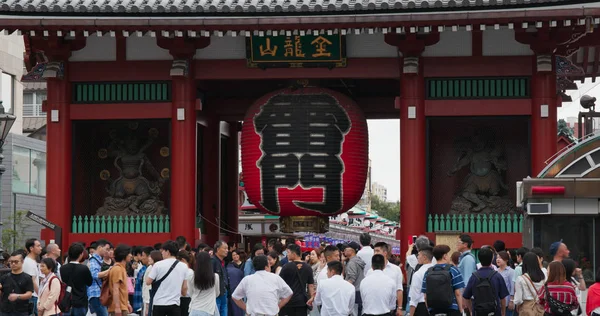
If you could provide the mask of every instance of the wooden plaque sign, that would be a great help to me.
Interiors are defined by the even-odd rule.
[[[332,35],[306,35],[302,36],[298,35],[286,36],[252,36],[247,39],[247,63],[248,67],[270,68],[301,67],[326,67],[330,68],[346,66],[346,57],[344,36],[337,34]]]

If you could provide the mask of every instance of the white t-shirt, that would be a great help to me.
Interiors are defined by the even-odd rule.
[[[34,281],[37,285],[39,288],[39,281],[41,273],[40,272],[39,267],[37,262],[29,257],[26,257],[24,260],[23,267],[23,271],[33,277],[35,277]],[[38,297],[38,292],[37,294],[34,290],[33,295],[34,297]]]
[[[185,280],[188,273],[188,267],[184,263],[178,262],[178,263],[173,270],[161,284],[153,299],[153,304],[159,306],[180,305],[180,301],[182,285]],[[156,281],[162,279],[176,260],[175,258],[171,258],[162,260],[154,264],[152,269],[150,272],[148,277]]]

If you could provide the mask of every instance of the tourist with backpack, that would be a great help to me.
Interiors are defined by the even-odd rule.
[[[41,282],[39,288],[39,297],[37,306],[38,316],[47,316],[58,315],[62,312],[58,306],[58,304],[62,288],[60,279],[55,275],[56,265],[55,259],[49,258],[43,258],[40,264],[40,273],[45,276]]]
[[[107,277],[110,270],[102,271],[103,258],[111,247],[110,243],[104,239],[99,239],[96,243],[96,249],[88,261],[89,267],[93,280],[92,285],[88,287],[87,292],[89,303],[89,308],[91,313],[96,314],[96,316],[108,316],[108,312],[105,306],[102,305],[100,301],[103,280]]]
[[[69,312],[63,311],[63,316],[85,316],[88,309],[87,287],[92,285],[93,281],[90,270],[86,265],[80,263],[84,258],[84,246],[80,243],[73,243],[68,250],[68,254],[69,262],[61,267],[60,270],[63,280],[66,285],[71,287],[70,308]]]
[[[466,304],[475,316],[505,316],[506,310],[506,302],[505,298],[510,295],[503,277],[492,266],[492,261],[495,253],[489,248],[481,248],[478,253],[478,258],[482,266],[479,270],[475,271],[468,282],[463,295]]]
[[[449,263],[450,257],[449,253],[451,249],[446,245],[438,245],[433,248],[432,252],[437,264],[427,270],[424,275],[421,290],[425,295],[424,299],[431,315],[444,314],[447,316],[461,316],[464,309],[460,291],[464,288],[464,283],[460,271]]]

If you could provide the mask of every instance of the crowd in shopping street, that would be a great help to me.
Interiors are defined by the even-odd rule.
[[[425,236],[418,236],[410,246],[401,266],[390,252],[389,245],[383,242],[372,244],[369,233],[363,233],[358,240],[336,245],[323,245],[316,249],[303,249],[297,239],[289,238],[283,242],[277,238],[255,245],[248,253],[234,244],[218,241],[212,247],[204,244],[194,248],[182,237],[151,246],[114,245],[107,240],[101,239],[90,244],[72,243],[64,256],[58,245],[52,243],[43,247],[39,240],[29,238],[23,248],[1,258],[4,272],[0,277],[0,311],[2,316],[106,316],[111,315],[168,316],[311,316],[494,315],[503,316],[582,315],[600,315],[600,272],[589,290],[575,260],[570,259],[568,246],[559,240],[549,246],[548,261],[541,248],[508,250],[502,241],[478,247],[476,254],[472,250],[475,241],[467,234],[461,234],[453,246],[457,251],[452,253],[450,245],[436,244]],[[582,293],[587,290],[587,304],[582,306]]]

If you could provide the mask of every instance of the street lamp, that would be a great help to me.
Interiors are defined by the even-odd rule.
[[[6,113],[3,105],[1,100],[0,102],[0,213],[1,215],[2,201],[2,192],[1,187],[2,189],[1,181],[2,175],[6,169],[2,162],[4,158],[3,153],[2,155],[4,145],[9,132],[13,125],[16,119],[16,116]]]

